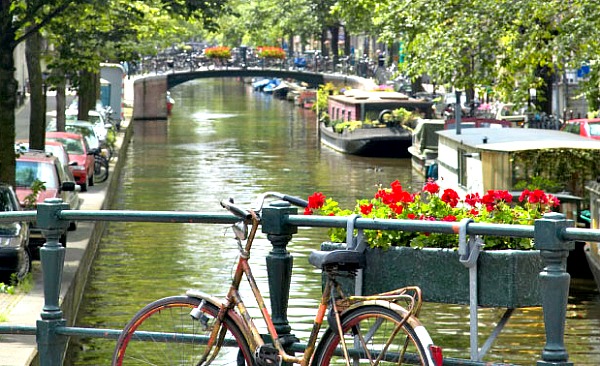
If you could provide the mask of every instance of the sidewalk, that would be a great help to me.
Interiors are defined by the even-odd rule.
[[[68,238],[60,296],[61,307],[69,326],[74,321],[81,297],[89,271],[89,267],[93,261],[96,246],[100,240],[106,223],[78,222],[77,230],[68,232]],[[126,115],[117,139],[118,156],[111,161],[109,180],[89,188],[87,192],[79,193],[82,200],[81,210],[97,210],[109,208],[119,181],[119,175],[125,160],[127,147],[132,135],[133,125],[129,125],[129,120],[133,103],[133,79],[125,80],[125,91],[124,95],[126,111]],[[32,272],[34,281],[33,289],[27,294],[10,295],[0,294],[0,312],[7,315],[8,319],[4,325],[34,326],[40,318],[40,314],[44,305],[43,285],[40,262],[34,260]],[[27,366],[33,363],[37,355],[37,348],[35,336],[25,335],[14,335],[0,334],[0,366]],[[16,130],[18,136],[23,135],[27,138],[29,127],[29,105],[28,101],[17,111]]]

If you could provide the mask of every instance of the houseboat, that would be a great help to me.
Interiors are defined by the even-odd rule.
[[[456,129],[457,125],[454,119],[418,119],[412,135],[412,144],[408,149],[411,159],[411,164],[414,170],[426,178],[435,177],[436,160],[438,153],[438,138],[437,131],[452,129]],[[509,121],[493,119],[483,118],[463,118],[461,122],[460,128],[481,128],[485,127],[496,128],[512,127]]]
[[[555,195],[561,203],[557,209],[575,222],[578,227],[586,227],[590,224],[582,219],[583,205],[587,202],[586,185],[600,174],[600,142],[563,131],[521,128],[468,128],[459,130],[449,129],[438,132],[437,181],[441,189],[452,188],[462,197],[470,193],[477,193],[482,196],[490,190],[507,190],[512,193],[513,199],[518,198],[523,189],[535,186]],[[567,259],[567,269],[573,278],[592,278],[591,273],[586,263],[584,251],[585,242],[575,241],[575,248]]]
[[[584,251],[590,269],[599,291],[600,291],[600,246],[598,242],[589,242],[585,244]],[[596,181],[586,187],[590,194],[591,227],[594,229],[600,229],[600,182]]]
[[[300,106],[301,108],[308,109],[312,109],[313,106],[316,101],[317,91],[314,89],[305,89],[301,91],[300,91],[298,95],[295,100],[296,105]]]
[[[519,128],[466,128],[459,131],[455,129],[446,129],[438,132],[438,154],[437,158],[439,185],[444,188],[453,188],[463,196],[468,193],[476,193],[483,194],[489,190],[519,190],[534,177],[555,185],[553,189],[545,188],[549,192],[566,191],[573,195],[584,197],[586,180],[595,179],[600,170],[596,162],[600,160],[600,142],[561,131]]]
[[[328,96],[328,110],[329,122],[320,122],[320,137],[323,144],[340,152],[363,156],[392,157],[408,157],[407,147],[411,145],[413,123],[399,122],[390,117],[399,109],[411,112],[412,119],[423,118],[432,118],[432,102],[411,98],[401,93],[384,91],[367,92],[359,90],[350,90],[343,94]],[[339,128],[346,125],[348,128]]]

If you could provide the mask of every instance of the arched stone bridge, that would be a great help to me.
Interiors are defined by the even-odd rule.
[[[166,103],[167,99],[166,95],[168,90],[175,86],[191,80],[202,78],[243,77],[262,77],[292,79],[305,82],[315,88],[319,85],[331,82],[337,85],[345,85],[362,89],[367,84],[371,87],[370,81],[356,76],[333,74],[326,74],[294,70],[272,69],[228,68],[224,69],[218,69],[188,72],[178,72],[140,78],[134,82],[134,97],[133,120],[159,120],[168,118]]]

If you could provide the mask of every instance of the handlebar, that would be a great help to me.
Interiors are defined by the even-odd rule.
[[[265,201],[269,198],[277,198],[283,200],[292,204],[296,206],[303,207],[307,207],[309,202],[305,200],[298,197],[288,195],[277,192],[265,192],[258,197],[256,201],[252,206],[252,211],[256,212],[260,212],[262,209]],[[249,210],[234,204],[233,198],[229,198],[220,202],[221,206],[242,219],[247,220],[251,218],[252,216]]]

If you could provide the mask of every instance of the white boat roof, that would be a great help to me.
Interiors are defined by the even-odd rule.
[[[600,150],[600,141],[561,131],[539,129],[519,128],[463,128],[458,136],[455,129],[444,130],[437,132],[439,135],[462,144],[468,146],[482,150],[497,151],[519,151],[556,148],[585,149],[595,149]]]

